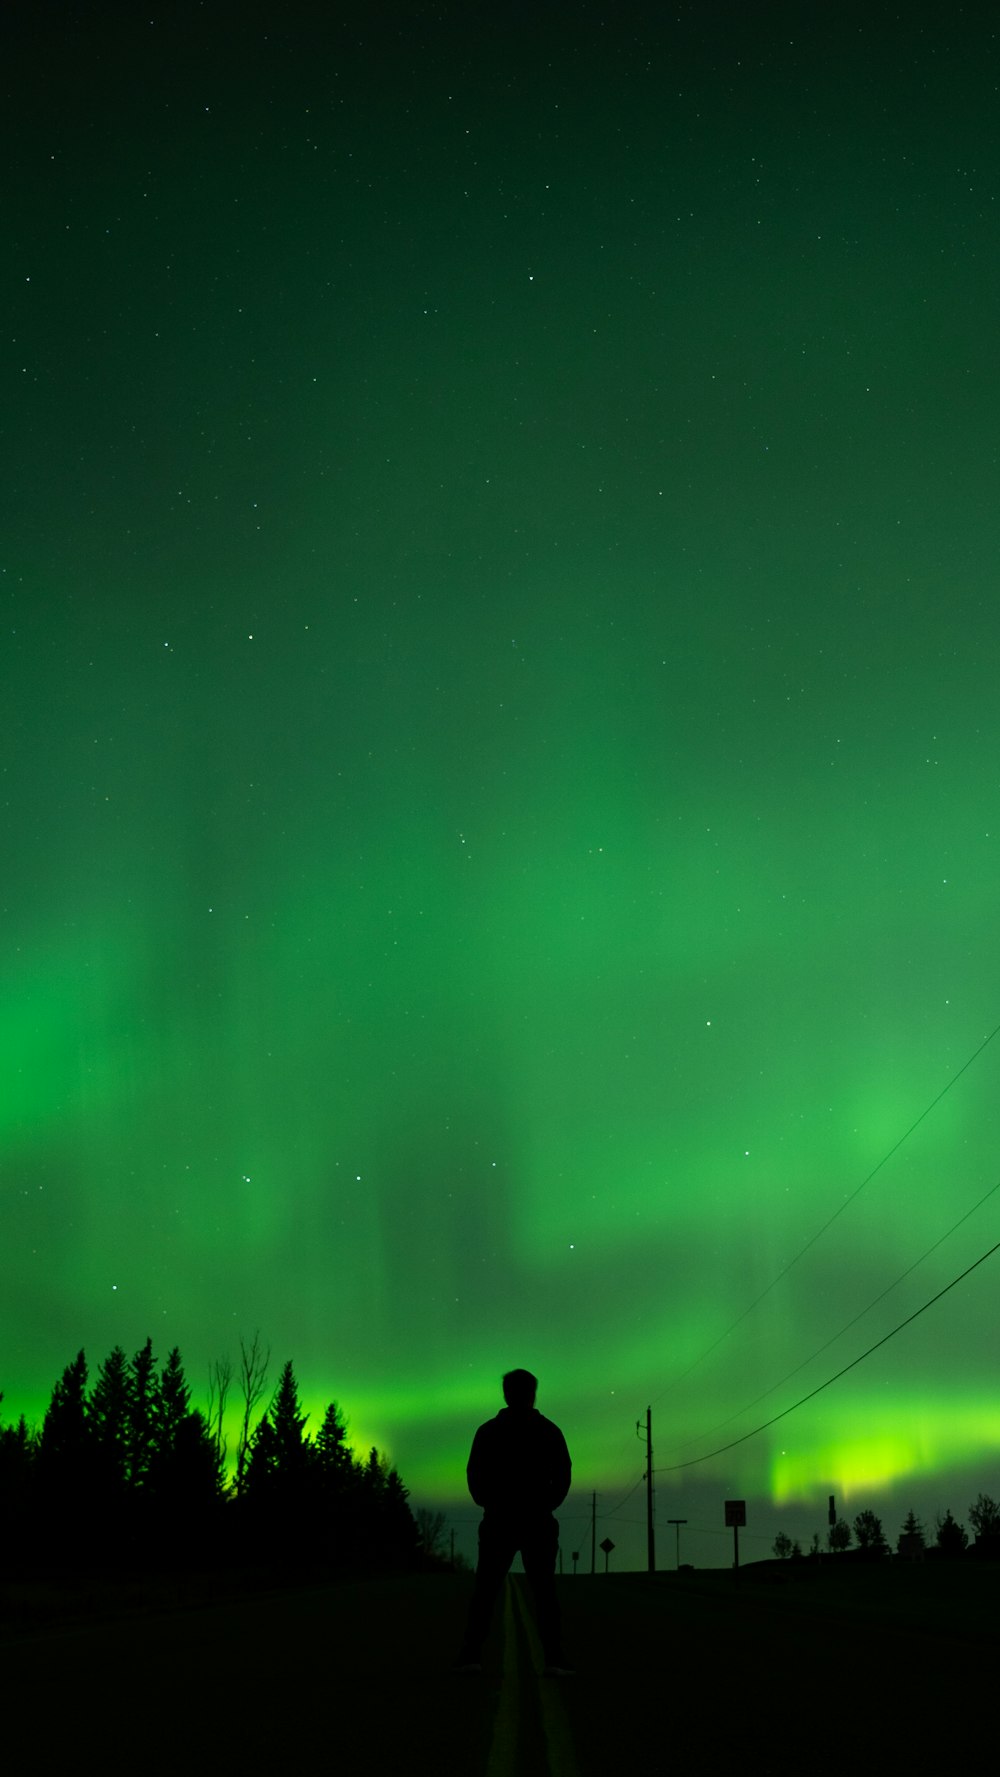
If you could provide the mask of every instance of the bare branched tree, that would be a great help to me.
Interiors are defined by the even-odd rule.
[[[443,1555],[446,1520],[444,1513],[420,1506],[414,1513],[422,1547],[429,1556],[436,1557]]]
[[[243,1400],[243,1413],[237,1451],[236,1478],[236,1490],[239,1494],[243,1488],[248,1448],[255,1428],[254,1421],[255,1411],[265,1391],[271,1349],[262,1350],[259,1331],[255,1331],[249,1346],[241,1334],[240,1352],[239,1383]]]
[[[218,1454],[220,1467],[224,1469],[227,1452],[227,1441],[224,1431],[224,1417],[233,1373],[231,1359],[227,1356],[214,1361],[210,1368],[208,1409],[206,1416],[208,1430]]]

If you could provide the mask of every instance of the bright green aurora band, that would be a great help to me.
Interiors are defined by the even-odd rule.
[[[270,8],[180,4],[95,23],[61,8],[54,63],[41,8],[10,26],[6,444],[0,1381],[6,1415],[39,1415],[74,1352],[179,1344],[197,1396],[213,1360],[258,1328],[316,1416],[337,1397],[359,1443],[388,1449],[417,1503],[453,1504],[462,1542],[476,1518],[463,1491],[467,1445],[511,1364],[533,1367],[576,1461],[563,1544],[576,1544],[594,1487],[609,1510],[643,1470],[634,1421],[653,1403],[658,1512],[690,1519],[687,1559],[725,1561],[722,1498],[745,1494],[761,1554],[777,1528],[823,1527],[828,1493],[897,1522],[1000,1490],[996,1259],[834,1387],[757,1437],[695,1469],[662,1472],[748,1432],[848,1363],[1000,1238],[998,1192],[841,1337],[836,1336],[1000,1180],[1000,1038],[985,1050],[844,1212],[727,1338],[722,1336],[884,1157],[1000,1021],[996,40],[940,10],[873,28],[871,7],[583,7],[571,42],[516,8]],[[641,1489],[604,1523],[624,1562],[644,1560]]]

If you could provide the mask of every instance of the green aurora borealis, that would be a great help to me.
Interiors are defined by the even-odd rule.
[[[258,1327],[316,1414],[335,1395],[360,1441],[387,1447],[418,1503],[461,1501],[471,1431],[498,1406],[501,1370],[528,1364],[575,1457],[569,1521],[630,1488],[642,1469],[633,1423],[652,1400],[657,1468],[705,1453],[789,1405],[888,1331],[1000,1238],[1000,1191],[821,1356],[817,1353],[1000,1180],[1000,1040],[989,1046],[809,1252],[710,1355],[703,1356],[892,1148],[1000,1021],[1000,608],[998,604],[998,51],[989,9],[689,5],[565,9],[262,6],[179,3],[164,9],[11,6],[4,49],[7,257],[4,400],[0,1375],[5,1411],[36,1416],[74,1352],[179,1344],[197,1395],[213,1359]],[[999,1491],[998,1258],[817,1401],[712,1464],[658,1481],[660,1510],[719,1527],[723,1496],[746,1494],[753,1524],[824,1522],[826,1494],[900,1518]],[[638,1492],[606,1528],[641,1560]],[[726,1558],[706,1534],[689,1558]]]

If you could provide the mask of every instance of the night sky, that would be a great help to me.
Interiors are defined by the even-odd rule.
[[[463,1475],[472,1430],[498,1407],[502,1370],[530,1366],[576,1462],[563,1543],[576,1547],[594,1488],[619,1560],[644,1561],[639,1417],[652,1402],[656,1469],[703,1455],[790,1405],[881,1337],[1000,1239],[1000,1190],[921,1260],[1000,1180],[1000,1036],[958,1075],[1000,1021],[1000,345],[1000,56],[993,8],[864,4],[477,5],[13,4],[5,9],[2,575],[0,1374],[5,1414],[37,1418],[74,1353],[179,1345],[198,1399],[213,1361],[259,1329],[277,1370],[291,1356],[314,1427],[329,1398],[398,1464],[415,1504],[455,1504],[460,1538],[476,1522]],[[1000,1495],[999,1254],[839,1384],[727,1455],[657,1481],[663,1559],[674,1553],[666,1516],[688,1516],[688,1559],[725,1561],[722,1500],[744,1495],[760,1555],[778,1527],[825,1530],[826,1500],[880,1511],[893,1540],[908,1506],[964,1517],[979,1487]],[[843,1212],[732,1332],[731,1327],[837,1211]],[[849,1204],[847,1200],[946,1087],[946,1094]]]

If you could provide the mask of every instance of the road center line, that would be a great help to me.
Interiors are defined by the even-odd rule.
[[[503,1667],[500,1693],[487,1766],[487,1777],[516,1777],[520,1685],[517,1634],[512,1597],[512,1582],[508,1576],[504,1588]]]
[[[572,1737],[560,1688],[561,1680],[544,1674],[544,1656],[528,1597],[520,1580],[508,1579],[508,1597],[512,1592],[528,1657],[527,1664],[530,1672],[534,1674],[545,1738],[549,1777],[578,1777]]]

